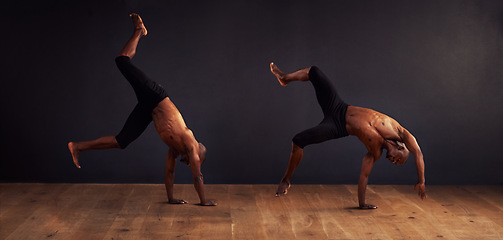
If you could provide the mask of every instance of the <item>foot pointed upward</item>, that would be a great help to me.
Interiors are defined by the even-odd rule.
[[[280,85],[285,86],[287,85],[287,82],[285,80],[285,74],[273,63],[275,62],[271,62],[270,65],[270,69],[272,73],[276,76],[278,81],[279,81]]]
[[[79,164],[79,154],[80,152],[77,147],[77,144],[73,142],[69,142],[68,145],[68,147],[72,155],[73,161],[77,168],[81,168],[81,166]]]
[[[147,34],[147,30],[143,23],[142,19],[141,18],[138,14],[134,13],[132,13],[131,12],[130,17],[132,20],[135,30],[136,31],[140,31],[142,36],[146,36]]]

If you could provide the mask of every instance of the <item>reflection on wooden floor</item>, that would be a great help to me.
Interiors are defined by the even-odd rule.
[[[293,185],[286,197],[274,198],[275,185],[206,185],[207,196],[218,201],[218,207],[203,207],[196,205],[198,199],[193,185],[175,185],[175,196],[190,201],[185,205],[174,205],[166,204],[164,185],[156,184],[0,184],[0,239],[503,239],[503,186],[427,186],[429,199],[423,201],[412,191],[413,186],[370,185],[367,192],[368,203],[380,206],[377,210],[359,210],[354,208],[357,204],[356,185]]]

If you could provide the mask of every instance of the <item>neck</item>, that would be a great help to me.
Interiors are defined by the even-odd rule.
[[[396,145],[397,145],[395,140],[385,139],[385,141],[383,143],[383,148],[389,151],[389,148],[392,147],[396,147]]]

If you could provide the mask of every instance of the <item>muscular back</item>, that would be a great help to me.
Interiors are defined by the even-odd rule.
[[[174,104],[170,100],[169,98],[165,98],[164,100],[160,102],[154,110],[153,109],[152,115],[155,127],[161,138],[170,148],[176,149],[179,154],[183,155],[193,147],[198,145],[191,130],[187,128],[182,116]]]
[[[397,121],[386,115],[370,109],[353,106],[349,106],[346,115],[346,128],[349,134],[358,137],[366,146],[369,151],[377,150],[375,148],[381,148],[385,140],[393,140],[403,142],[401,135],[403,128]]]

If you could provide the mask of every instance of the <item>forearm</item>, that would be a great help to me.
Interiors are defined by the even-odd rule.
[[[362,175],[361,174],[359,178],[358,189],[358,197],[359,205],[360,207],[365,205],[365,201],[366,189],[368,181],[368,176]]]
[[[418,182],[413,189],[418,191],[418,195],[420,196],[422,200],[426,199],[427,197],[425,186],[424,167],[425,169],[423,157],[421,153],[420,151],[419,153],[415,155],[416,161],[416,165],[418,177]]]
[[[197,174],[199,175],[193,176],[194,185],[195,189],[197,192],[200,199],[201,204],[204,204],[206,201],[205,197],[204,188],[203,175],[201,174]]]
[[[417,172],[418,178],[418,183],[424,184],[425,182],[424,171],[425,173],[425,167],[422,153],[419,153],[415,155],[415,159]]]
[[[165,174],[165,186],[167,194],[168,200],[172,200],[173,198],[173,192],[174,176],[174,172],[170,171],[166,171]]]
[[[370,152],[365,155],[365,156],[362,163],[362,168],[359,176],[358,189],[358,197],[360,208],[361,208],[365,206],[365,201],[366,189],[368,181],[368,178],[373,167],[374,161],[380,157],[381,153],[382,152],[374,152],[374,155]]]

